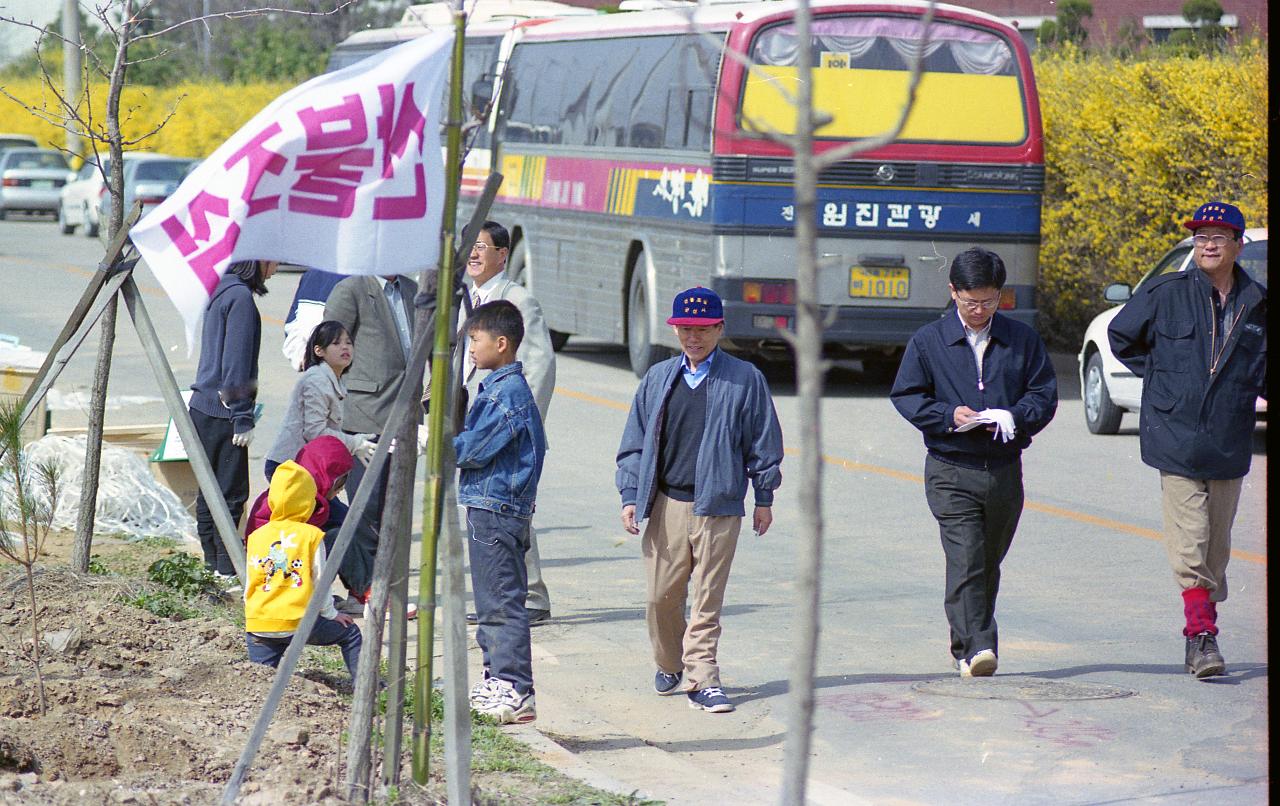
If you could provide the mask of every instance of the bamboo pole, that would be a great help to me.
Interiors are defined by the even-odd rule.
[[[455,276],[454,233],[461,169],[462,69],[465,39],[465,21],[459,1],[455,0],[453,15],[455,36],[449,95],[446,148],[446,196],[442,219],[440,285],[437,299],[445,301],[439,308],[436,321],[431,378],[431,399],[437,402],[429,411],[429,439],[427,449],[427,474],[423,500],[423,522],[420,563],[418,636],[413,739],[413,779],[421,786],[428,781],[430,728],[430,701],[434,636],[434,611],[437,544],[444,500],[444,440],[446,407],[440,403],[448,397],[450,344],[453,327]]]

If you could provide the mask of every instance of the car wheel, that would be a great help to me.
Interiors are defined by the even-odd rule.
[[[633,275],[628,301],[627,340],[630,364],[637,377],[643,378],[649,368],[665,358],[669,354],[665,348],[652,344],[649,329],[650,310],[643,269],[643,252],[639,252],[636,259],[636,270]]]
[[[1095,352],[1087,359],[1084,380],[1083,398],[1086,424],[1092,434],[1114,434],[1118,432],[1124,410],[1113,403],[1106,385],[1101,356]]]
[[[97,238],[99,233],[99,223],[92,220],[89,213],[89,208],[86,204],[83,210],[84,233],[87,238]]]
[[[74,232],[75,226],[67,223],[65,219],[65,212],[63,206],[60,204],[56,212],[57,224],[62,235],[70,235]]]

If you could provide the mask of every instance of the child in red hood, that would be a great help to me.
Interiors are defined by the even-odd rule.
[[[326,550],[331,550],[347,514],[347,506],[336,498],[343,488],[353,464],[352,455],[342,441],[332,436],[325,435],[312,440],[302,447],[295,458],[296,463],[306,470],[314,479],[317,491],[315,509],[308,523],[324,530]],[[350,593],[351,602],[344,602],[345,610],[361,613],[369,592],[374,551],[377,543],[376,536],[358,533],[343,557],[339,570],[339,578]],[[264,491],[253,503],[246,528],[247,535],[270,521],[271,511],[268,501],[268,491]]]

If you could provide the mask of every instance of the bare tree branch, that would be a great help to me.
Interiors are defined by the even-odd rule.
[[[235,20],[272,13],[280,13],[308,17],[323,17],[335,15],[341,10],[358,2],[358,0],[343,0],[337,5],[328,11],[309,11],[275,7],[263,7],[222,12],[187,19],[176,23],[160,30],[133,37],[132,41],[137,42],[159,37],[185,27],[199,23],[206,23],[210,20],[219,19]]]

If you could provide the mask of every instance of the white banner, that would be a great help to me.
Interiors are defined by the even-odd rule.
[[[451,29],[409,41],[344,69],[312,79],[277,98],[203,161],[173,194],[132,228],[130,237],[184,319],[190,349],[206,306],[228,264],[241,259],[276,260],[343,274],[383,275],[418,272],[437,263],[444,190],[444,168],[439,134],[444,83],[449,73],[453,36]]]

